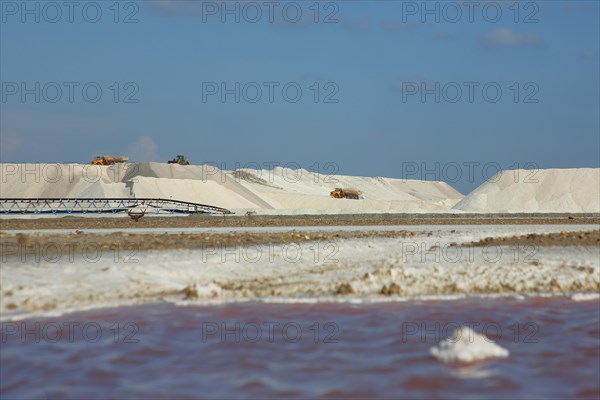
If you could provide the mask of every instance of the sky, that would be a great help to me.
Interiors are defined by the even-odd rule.
[[[194,164],[211,163],[227,169],[280,166],[301,167],[326,175],[331,173],[445,181],[466,194],[500,169],[573,168],[600,168],[600,27],[600,9],[598,1],[473,1],[469,2],[355,1],[142,1],[50,2],[2,0],[0,34],[0,157],[2,162],[90,162],[96,155],[124,155],[135,161],[166,161],[182,153]]]

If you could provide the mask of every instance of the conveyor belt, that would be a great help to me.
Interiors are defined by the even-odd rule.
[[[121,213],[131,211],[142,211],[146,214],[161,214],[168,213],[191,214],[205,213],[214,214],[234,214],[226,209],[214,206],[170,199],[150,198],[0,198],[0,214],[84,214]]]

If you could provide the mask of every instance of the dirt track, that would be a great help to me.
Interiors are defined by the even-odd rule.
[[[361,239],[376,238],[408,237],[415,236],[415,232],[402,230],[385,232],[326,232],[321,233],[292,231],[288,232],[265,233],[187,233],[166,235],[162,234],[140,234],[120,232],[108,235],[104,234],[83,233],[63,234],[22,234],[0,233],[0,257],[18,256],[22,254],[34,254],[44,246],[53,251],[58,251],[53,247],[58,247],[65,254],[82,248],[103,249],[125,248],[138,250],[196,249],[223,246],[297,243],[317,240],[327,242],[335,240],[355,238]]]
[[[472,214],[468,215],[448,214],[355,214],[353,215],[315,215],[281,216],[254,215],[250,216],[213,216],[203,215],[176,217],[154,217],[146,216],[136,222],[125,216],[113,218],[105,217],[66,217],[30,219],[0,219],[0,230],[49,229],[83,229],[146,228],[233,227],[304,226],[340,226],[391,225],[505,225],[552,224],[591,224],[600,225],[600,216],[596,214],[577,214],[573,215],[563,214]]]
[[[105,249],[123,248],[140,250],[194,249],[224,246],[278,244],[297,243],[311,241],[327,242],[346,239],[409,238],[419,234],[409,230],[383,231],[300,232],[292,230],[287,232],[260,232],[212,233],[184,233],[178,234],[117,232],[109,235],[88,233],[52,234],[29,234],[0,232],[0,257],[4,258],[24,254],[34,253],[42,248],[56,248],[52,251],[71,252],[82,248]],[[465,246],[480,246],[499,245],[503,246],[518,245],[553,246],[600,246],[600,230],[576,232],[565,232],[545,234],[532,234],[493,238],[489,237],[477,242],[465,244]]]
[[[497,245],[504,246],[525,244],[539,246],[571,246],[575,245],[582,246],[600,246],[600,230],[584,232],[566,232],[542,234],[531,233],[531,234],[506,237],[501,237],[493,238],[489,237],[477,242],[471,243],[470,246],[480,246]]]

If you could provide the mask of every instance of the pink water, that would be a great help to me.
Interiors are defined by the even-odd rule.
[[[82,312],[61,317],[2,323],[0,393],[2,398],[296,398],[516,398],[600,398],[600,305],[598,301],[577,302],[564,298],[521,300],[509,299],[381,303],[368,305],[334,304],[303,305],[250,303],[206,307],[159,304]],[[467,366],[444,365],[430,355],[429,350],[452,331],[452,326],[476,322],[475,331],[484,331],[511,354],[508,358],[490,360]]]

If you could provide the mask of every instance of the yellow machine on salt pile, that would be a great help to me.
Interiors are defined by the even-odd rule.
[[[338,198],[357,199],[357,200],[361,198],[360,195],[361,197],[362,192],[358,190],[354,189],[349,189],[337,188],[330,192],[330,196],[334,198]]]
[[[168,164],[191,165],[188,159],[183,155],[178,155],[173,159],[168,161]]]
[[[116,163],[123,163],[128,161],[128,157],[103,156],[98,156],[90,163],[93,165],[112,165]]]

